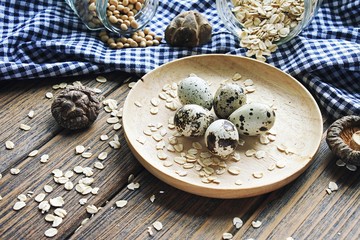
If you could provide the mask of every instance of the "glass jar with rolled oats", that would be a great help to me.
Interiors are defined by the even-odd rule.
[[[277,46],[290,40],[299,34],[310,22],[317,12],[322,0],[216,0],[217,9],[221,19],[228,30],[235,35],[239,37],[240,46],[247,49],[246,55],[250,57],[254,57],[259,60],[266,61],[266,56],[277,50]]]
[[[112,32],[124,35],[132,33],[144,28],[154,16],[158,7],[159,0],[65,0],[67,3],[78,16],[89,30],[99,30],[106,29]]]

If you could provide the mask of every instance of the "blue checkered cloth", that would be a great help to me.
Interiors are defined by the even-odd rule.
[[[60,0],[47,0],[27,1],[23,0],[11,1],[1,0],[0,5],[0,39],[1,43],[0,52],[0,80],[23,79],[36,79],[55,76],[73,76],[91,73],[97,74],[116,70],[120,70],[141,75],[150,71],[156,67],[172,60],[191,55],[211,53],[227,53],[237,55],[245,55],[246,50],[239,47],[239,41],[224,26],[218,16],[214,0],[183,1],[179,0],[160,1],[158,13],[149,25],[158,35],[162,35],[170,20],[181,12],[189,10],[196,10],[207,16],[213,27],[212,41],[205,45],[191,49],[185,48],[172,48],[164,42],[159,46],[155,47],[114,50],[108,48],[98,37],[98,32],[88,30],[64,1]],[[344,115],[360,115],[360,0],[324,0],[316,17],[302,33],[289,42],[281,45],[277,51],[268,58],[268,62],[293,76],[308,88],[315,97],[322,108],[331,117],[338,118]]]

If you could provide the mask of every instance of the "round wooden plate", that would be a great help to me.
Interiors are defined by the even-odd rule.
[[[312,96],[298,81],[287,74],[272,66],[255,60],[238,56],[214,54],[194,56],[183,58],[163,65],[150,72],[137,82],[128,95],[124,105],[123,114],[123,122],[126,139],[134,155],[147,170],[163,181],[181,190],[203,196],[217,198],[240,198],[263,194],[279,188],[287,184],[296,178],[309,166],[320,144],[323,128],[322,118],[319,108]],[[268,144],[263,144],[259,142],[260,137],[241,137],[246,143],[235,150],[240,156],[240,160],[231,157],[221,160],[222,168],[218,165],[211,165],[206,169],[199,170],[200,166],[195,162],[193,169],[191,164],[183,165],[173,161],[182,153],[167,149],[169,142],[169,137],[177,133],[168,121],[175,115],[175,110],[171,110],[172,106],[181,106],[176,96],[174,96],[176,83],[193,73],[211,83],[213,94],[223,81],[233,82],[232,78],[238,72],[242,78],[236,82],[242,85],[246,79],[253,79],[255,91],[247,94],[248,102],[259,102],[267,104],[275,109],[276,117],[275,126],[271,129],[272,141]],[[196,155],[196,161],[204,163],[204,159],[200,157],[200,152],[207,151],[202,137],[194,138],[177,137],[179,143],[183,143],[185,153],[191,148],[193,142],[200,142],[203,147]],[[262,159],[259,155],[246,156],[245,152],[250,149],[266,153]],[[226,170],[232,166],[236,166],[241,169],[239,175],[233,175]],[[206,183],[209,179],[203,176],[204,170],[214,178],[214,182]],[[159,102],[158,106],[152,109],[152,99]],[[165,143],[164,150],[157,150],[156,146]],[[158,159],[159,152],[166,156],[165,160]]]

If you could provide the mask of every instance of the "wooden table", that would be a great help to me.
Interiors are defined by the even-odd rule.
[[[45,200],[61,196],[64,200],[63,208],[67,213],[62,222],[57,228],[59,232],[52,238],[65,239],[223,239],[223,233],[231,233],[234,239],[286,239],[290,237],[296,239],[360,239],[360,190],[359,171],[352,172],[343,167],[335,166],[336,158],[329,149],[325,141],[325,132],[319,149],[312,164],[299,178],[279,190],[263,195],[244,199],[222,200],[196,196],[176,189],[160,181],[143,168],[134,157],[127,146],[122,129],[115,131],[106,121],[109,114],[102,110],[97,120],[92,127],[86,130],[74,132],[63,129],[57,125],[50,113],[51,99],[44,97],[48,91],[55,95],[61,90],[53,90],[52,86],[63,82],[70,83],[80,81],[84,85],[101,89],[103,97],[116,99],[122,107],[129,90],[127,81],[136,81],[137,77],[122,73],[117,72],[106,75],[108,82],[102,83],[95,81],[96,76],[85,76],[60,79],[49,79],[0,82],[0,171],[2,175],[0,182],[0,239],[46,239],[45,231],[51,227],[51,222],[47,222],[38,207],[39,203],[34,200],[37,195],[44,192],[44,185],[51,185],[54,191],[46,194]],[[93,188],[98,187],[98,193],[83,196],[74,189],[65,191],[63,184],[54,183],[52,171],[57,168],[63,171],[72,170],[76,165],[93,168],[94,178]],[[108,145],[108,141],[100,141],[100,134],[107,134],[111,137],[118,133],[122,147],[115,151]],[[84,145],[93,154],[89,159],[75,154],[76,145]],[[104,169],[100,170],[93,167],[98,155],[102,151],[108,151],[108,157],[102,161]],[[15,211],[13,208],[20,194],[27,196],[25,208]],[[140,188],[133,190],[128,190],[129,176],[134,176],[133,182],[140,183]],[[339,189],[329,194],[326,190],[330,181],[338,183]],[[86,205],[93,205],[100,209],[93,216],[86,211]],[[244,224],[237,230],[233,224],[233,217],[240,217]],[[76,173],[71,179],[74,184],[85,176]],[[7,150],[4,143],[9,140],[15,144],[14,149]],[[155,230],[152,224],[157,221],[161,222],[164,227],[160,230]],[[128,200],[127,205],[121,208],[116,206],[118,200]],[[28,132],[19,128],[21,122],[32,127]],[[45,153],[50,156],[46,163],[41,163],[40,159]],[[35,157],[28,157],[29,153],[35,149],[40,151]],[[261,221],[261,226],[257,228],[252,227],[252,221]],[[332,122],[324,116],[324,130]],[[21,170],[17,175],[11,174],[13,167]],[[33,119],[27,116],[30,110],[35,110]],[[86,198],[88,202],[82,205],[78,202],[82,198]],[[51,207],[48,213],[53,213],[55,208]],[[148,231],[149,227],[152,231],[152,237]]]

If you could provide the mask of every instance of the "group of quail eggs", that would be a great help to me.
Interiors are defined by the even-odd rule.
[[[246,103],[246,93],[242,87],[235,83],[224,83],[219,87],[214,96],[211,92],[209,84],[203,79],[191,73],[190,76],[180,81],[178,88],[178,96],[180,101],[183,106],[176,111],[174,118],[174,122],[176,129],[182,136],[189,137],[193,137],[204,136],[205,145],[211,153],[224,158],[233,153],[238,145],[239,139],[239,135],[255,136],[266,132],[274,125],[275,119],[275,113],[273,109],[266,104],[251,102],[253,103]],[[211,111],[212,107],[218,120]]]

